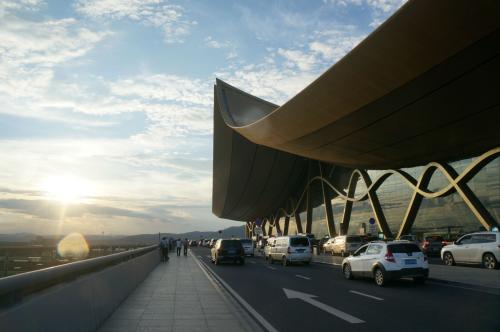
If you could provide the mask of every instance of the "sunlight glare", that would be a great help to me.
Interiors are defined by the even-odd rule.
[[[42,186],[42,190],[46,193],[49,198],[60,201],[65,203],[69,203],[78,201],[91,194],[91,188],[88,182],[80,178],[73,176],[61,175],[63,176],[53,176],[49,177],[43,182]]]

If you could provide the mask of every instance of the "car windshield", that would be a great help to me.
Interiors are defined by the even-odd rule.
[[[443,238],[440,236],[429,236],[425,238],[427,240],[425,241],[432,242],[439,242],[443,241]]]
[[[415,252],[419,252],[421,251],[417,244],[410,243],[402,243],[398,244],[394,244],[388,245],[388,247],[391,251],[393,253],[404,253]]]
[[[237,248],[241,247],[241,242],[238,240],[226,240],[221,242],[221,246],[224,248]]]
[[[347,242],[362,242],[362,240],[361,236],[347,236],[346,241]]]
[[[247,239],[243,239],[239,241],[243,244],[250,244],[253,242],[251,240]]]
[[[309,241],[307,237],[297,237],[295,238],[291,238],[290,245],[293,246],[309,246]]]

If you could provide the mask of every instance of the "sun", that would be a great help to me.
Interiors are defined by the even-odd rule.
[[[57,200],[64,203],[71,203],[79,201],[91,194],[91,187],[89,183],[83,179],[72,175],[59,175],[57,176],[51,176],[45,179],[42,184],[42,190],[50,199]]]

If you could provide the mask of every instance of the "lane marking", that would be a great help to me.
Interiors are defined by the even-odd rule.
[[[318,301],[314,299],[316,296],[312,294],[305,293],[284,288],[283,290],[288,299],[299,299],[316,307],[335,316],[348,322],[353,324],[366,323],[362,320],[347,313],[327,305]]]
[[[355,294],[366,297],[374,299],[379,301],[383,301],[385,299],[371,295],[356,291],[352,290],[349,290],[349,292]]]
[[[276,268],[269,266],[265,266],[269,269],[272,270],[276,270]]]
[[[278,330],[273,326],[262,316],[247,302],[232,288],[211,268],[203,261],[197,259],[193,256],[199,266],[208,278],[211,276],[219,282],[235,299],[242,306],[247,310],[250,315],[254,317],[261,325],[263,327],[269,332],[278,332]]]
[[[307,280],[311,280],[311,278],[305,276],[299,275],[295,275],[295,277],[300,278]]]

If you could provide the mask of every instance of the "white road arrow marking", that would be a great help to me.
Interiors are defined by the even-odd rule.
[[[364,323],[364,321],[358,318],[332,307],[318,301],[312,298],[318,297],[314,295],[283,288],[283,290],[288,299],[299,299],[316,307],[331,314],[348,322],[354,324],[360,323]]]
[[[307,280],[311,280],[311,278],[301,275],[297,275],[299,274],[295,275],[298,279],[299,278]]]
[[[379,301],[383,301],[383,298],[378,297],[371,295],[356,291],[352,290],[349,290],[349,292],[362,296],[374,299]]]

